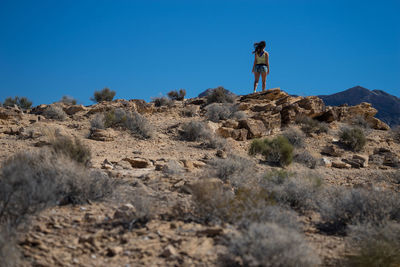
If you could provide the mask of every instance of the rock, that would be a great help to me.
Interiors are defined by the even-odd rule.
[[[101,167],[103,169],[111,170],[114,169],[114,165],[106,159],[105,159],[102,164]]]
[[[351,168],[351,165],[344,162],[332,162],[332,167],[337,168],[343,169],[347,169]]]
[[[357,154],[353,155],[353,159],[356,160],[357,160],[361,163],[362,167],[367,167],[368,165],[368,156],[364,155],[360,155]]]
[[[166,246],[160,256],[167,258],[174,257],[178,257],[179,255],[174,247],[170,244]]]
[[[269,111],[274,110],[272,109],[276,106],[274,104],[270,103],[267,104],[257,105],[252,106],[250,109],[251,111],[256,112],[262,112]]]
[[[343,162],[348,164],[353,168],[360,168],[364,165],[361,164],[363,163],[358,160],[354,159],[342,159]]]
[[[248,130],[248,133],[247,138],[251,139],[254,138],[258,138],[263,136],[267,134],[267,130],[265,127],[263,122],[259,120],[245,119],[239,121],[239,127]]]
[[[252,107],[251,103],[241,102],[240,102],[238,106],[238,110],[243,111],[248,110]]]
[[[208,227],[210,228],[205,228],[207,229],[197,231],[196,234],[198,236],[202,236],[213,237],[211,238],[221,235],[223,233],[223,229],[220,227]]]
[[[219,127],[218,123],[212,122],[211,121],[207,121],[205,124],[207,128],[208,127],[211,131],[212,133],[216,133],[216,132]]]
[[[85,111],[88,109],[82,105],[70,105],[72,106],[68,106],[63,110],[69,115],[73,115],[77,113],[78,112]]]
[[[390,128],[387,124],[376,118],[372,117],[366,119],[371,128],[378,130],[384,130],[386,131],[390,129]]]
[[[274,130],[275,129],[280,129],[281,127],[281,114],[279,113],[266,113],[262,114],[259,114],[255,117],[254,118],[262,121],[268,133]]]
[[[114,139],[115,134],[114,133],[111,129],[91,129],[91,131],[89,137],[90,139],[98,141],[113,141]]]
[[[207,165],[207,164],[201,161],[193,161],[193,163],[194,167],[199,168],[201,168]]]
[[[116,220],[129,221],[136,217],[136,209],[132,204],[128,203],[119,207],[115,212],[113,216],[113,219]]]
[[[216,155],[216,156],[220,158],[225,159],[227,158],[227,155],[225,151],[221,150],[217,150]]]
[[[247,140],[248,131],[245,129],[235,129],[223,127],[221,127],[217,129],[216,134],[222,137],[227,138],[232,138],[238,141],[243,141]]]
[[[396,154],[391,152],[386,152],[388,153],[385,153],[383,161],[383,165],[393,167],[398,167],[400,165],[399,160],[399,159]]]
[[[330,122],[336,121],[338,120],[338,116],[336,111],[331,107],[328,107],[328,109],[320,115],[315,117],[316,120],[323,122],[332,123]]]
[[[329,145],[322,148],[321,154],[334,157],[338,157],[342,156],[344,152],[336,147],[337,146],[331,145]]]
[[[123,248],[119,246],[115,247],[109,248],[107,250],[107,254],[105,254],[109,257],[113,257],[122,253],[123,252]]]
[[[224,127],[228,128],[237,129],[239,126],[239,122],[235,120],[229,119],[225,121],[224,121],[222,125]]]
[[[205,105],[207,102],[205,98],[193,98],[189,100],[188,99],[187,104],[198,105]]]
[[[132,168],[148,168],[151,164],[152,163],[148,160],[143,158],[132,158],[134,159],[128,158],[124,158],[121,160],[129,162],[131,164]]]
[[[40,105],[35,107],[31,109],[30,113],[33,114],[38,115],[42,115],[46,109],[47,109],[48,105],[42,104]]]
[[[272,88],[274,89],[269,89],[265,91],[254,93],[253,94],[245,95],[241,97],[240,101],[244,101],[253,99],[262,100],[268,100],[273,101],[279,99],[288,95],[288,94],[280,90],[280,88]]]
[[[314,117],[322,114],[325,110],[325,105],[323,101],[323,100],[316,96],[309,96],[307,97],[306,97],[295,103],[299,106],[299,107],[304,109],[308,111],[308,113],[307,111],[308,116]]]
[[[332,162],[328,159],[324,157],[322,157],[321,160],[322,167],[323,166],[328,168],[332,166]]]
[[[194,165],[192,161],[190,160],[185,159],[181,160],[181,161],[184,167],[188,170],[192,170],[194,169]]]
[[[14,126],[9,127],[6,131],[5,129],[4,134],[11,135],[18,135],[22,133],[25,129],[22,127]]]

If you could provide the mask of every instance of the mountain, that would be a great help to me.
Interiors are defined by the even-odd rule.
[[[376,117],[383,121],[392,127],[396,125],[400,125],[400,98],[389,94],[381,90],[370,90],[360,86],[356,86],[341,92],[330,95],[320,95],[319,97],[324,101],[326,105],[335,106],[344,105],[342,104],[355,105],[359,104],[362,102],[367,102],[372,104],[372,106],[378,110]]]

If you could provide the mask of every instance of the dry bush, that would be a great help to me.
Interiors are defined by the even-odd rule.
[[[365,129],[369,129],[370,128],[370,124],[366,121],[365,117],[360,115],[356,115],[351,119],[350,123],[356,127]]]
[[[56,104],[51,104],[53,105],[49,105],[44,111],[42,115],[48,119],[52,119],[56,120],[63,121],[68,117],[61,106]]]
[[[218,122],[221,120],[225,120],[229,118],[230,118],[231,115],[233,110],[233,106],[229,104],[213,103],[204,108],[206,109],[206,115],[208,119],[214,122]]]
[[[359,128],[344,128],[341,130],[340,137],[340,143],[344,145],[344,146],[352,151],[361,151],[365,145],[366,143],[366,138],[363,130]]]
[[[400,223],[389,222],[379,226],[374,226],[366,224],[362,225],[358,225],[350,227],[346,241],[346,246],[350,249],[356,252],[346,256],[346,260],[347,266],[363,267],[384,266],[400,266]]]
[[[398,194],[390,191],[385,191],[369,190],[361,188],[354,189],[338,188],[330,188],[321,193],[318,201],[321,218],[324,223],[322,227],[327,231],[335,233],[342,233],[348,225],[365,224],[379,225],[388,220],[400,221],[400,198]]]
[[[182,173],[183,171],[183,167],[175,160],[169,160],[165,166],[163,167],[162,171],[166,176],[170,177],[178,175]]]
[[[108,89],[110,88],[105,87],[105,88],[99,91],[95,91],[94,94],[94,96],[90,99],[94,102],[98,102],[97,103],[104,101],[112,101],[116,93],[115,91]]]
[[[304,140],[306,137],[303,132],[295,128],[288,128],[288,129],[284,131],[282,135],[285,136],[292,145],[297,148],[301,148],[304,147]]]
[[[136,112],[135,112],[128,114],[125,123],[124,121],[124,126],[134,134],[135,134],[142,138],[147,139],[154,137],[154,129],[149,123],[147,119],[142,115]]]
[[[73,204],[84,203],[89,200],[99,200],[108,195],[112,189],[112,184],[107,176],[98,172],[92,172],[88,170],[83,166],[60,154],[55,154],[47,150],[43,150],[37,153],[29,152],[16,154],[4,162],[0,171],[0,223],[8,223],[11,225],[19,225],[28,216],[37,212],[49,206],[59,204]]]
[[[265,189],[254,187],[241,187],[237,188],[233,191],[228,187],[223,185],[219,180],[213,179],[202,179],[190,187],[192,198],[195,208],[195,213],[200,221],[208,223],[210,222],[217,223],[229,223],[237,225],[240,227],[245,227],[253,222],[274,222],[287,227],[298,229],[299,225],[296,213],[281,206],[275,206],[274,202]]]
[[[198,107],[194,105],[192,105],[185,107],[186,108],[182,111],[182,115],[186,117],[194,117],[198,115]]]
[[[77,104],[77,100],[72,97],[68,96],[63,96],[59,102],[67,105],[75,105]]]
[[[94,116],[94,117],[90,122],[92,130],[93,129],[105,129],[105,117],[103,113],[99,113]]]
[[[302,151],[295,153],[294,158],[293,158],[295,162],[302,164],[312,169],[316,168],[317,164],[317,159],[313,156],[306,150],[302,150]]]
[[[211,134],[210,130],[207,127],[204,122],[196,121],[191,121],[188,123],[186,123],[182,125],[182,130],[180,133],[183,140],[190,141],[200,141],[205,140],[209,138]]]
[[[262,140],[260,139],[253,140],[250,146],[249,151],[250,155],[262,154],[266,161],[284,166],[288,165],[292,162],[293,156],[293,147],[285,136],[278,136],[271,140],[266,138]]]
[[[169,94],[167,94],[170,99],[173,100],[179,101],[183,101],[185,96],[186,96],[186,90],[184,89],[180,89],[179,91],[175,90],[173,90],[169,92],[167,93]]]
[[[160,107],[164,106],[171,107],[173,106],[173,101],[170,99],[166,97],[153,97],[152,100],[153,104],[154,102],[155,107]]]
[[[328,133],[329,131],[329,125],[323,122],[320,122],[307,116],[301,115],[300,115],[296,117],[296,123],[301,124],[301,130],[308,135],[314,133],[318,134],[323,133]]]
[[[217,158],[213,159],[210,163],[211,167],[212,167],[210,171],[210,176],[219,178],[225,182],[229,181],[234,187],[238,187],[243,186],[249,183],[250,177],[254,176],[255,164],[251,161],[245,158],[239,156],[233,155],[229,155],[229,157],[225,159],[221,159]]]
[[[222,257],[223,265],[228,266],[266,266],[271,267],[275,266],[279,267],[283,266],[287,267],[308,266],[317,266],[321,263],[317,253],[313,251],[303,236],[295,230],[282,227],[274,223],[253,223],[246,229],[244,229],[239,233],[232,234],[227,236],[226,243],[228,249],[228,253]],[[237,259],[239,256],[239,262]]]
[[[212,134],[208,136],[208,137],[203,143],[203,144],[206,148],[217,149],[226,150],[227,144],[227,143],[226,139],[218,136],[214,134]]]
[[[77,138],[73,139],[70,137],[64,136],[61,136],[54,138],[50,141],[51,147],[56,153],[62,154],[79,163],[86,165],[90,164],[91,156],[91,151],[87,146],[83,144],[81,140]]]
[[[313,210],[317,208],[315,200],[316,197],[320,192],[322,188],[322,182],[320,178],[309,175],[302,176],[298,175],[293,175],[284,171],[274,171],[266,174],[260,185],[264,188],[274,201],[279,204],[293,209],[302,213],[309,210]]]
[[[400,143],[400,125],[395,127],[391,130],[391,131],[393,139],[396,141],[394,142]]]
[[[31,108],[32,104],[32,103],[28,98],[24,97],[19,97],[17,96],[13,98],[12,97],[8,97],[4,100],[3,105],[5,107],[14,107],[14,105],[15,105],[23,109],[27,109]]]
[[[223,87],[221,85],[220,87],[214,88],[209,95],[206,96],[207,102],[207,104],[216,103],[233,103],[235,99],[235,95],[231,93]]]
[[[14,234],[14,230],[8,227],[2,226],[0,224],[0,267],[15,267],[20,266],[20,254],[18,250]]]

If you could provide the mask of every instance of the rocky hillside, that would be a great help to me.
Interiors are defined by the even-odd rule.
[[[364,266],[363,261],[376,260],[394,265],[400,264],[397,255],[400,237],[400,134],[375,117],[377,110],[367,103],[338,107],[326,106],[318,96],[294,97],[276,88],[268,91],[242,96],[209,93],[204,97],[155,104],[136,99],[107,101],[90,106],[70,105],[59,103],[38,106],[29,110],[21,110],[16,107],[0,109],[0,266],[345,266]]]
[[[341,92],[330,95],[324,95],[318,96],[323,99],[326,105],[337,106],[346,104],[351,105],[357,105],[363,102],[367,102],[372,104],[372,106],[378,110],[376,117],[383,121],[391,126],[400,125],[400,98],[397,97],[380,90],[369,90],[360,86],[356,86]]]

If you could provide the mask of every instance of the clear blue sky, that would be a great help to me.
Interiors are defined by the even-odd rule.
[[[371,89],[381,89],[400,97],[400,1],[303,0],[237,1],[189,1],[79,0],[38,0],[34,1],[14,0],[0,0],[0,102],[8,96],[26,96],[34,101],[35,105],[57,101],[64,95],[73,96],[84,104],[89,104],[94,91],[107,86],[117,92],[116,98],[132,99],[136,98],[148,100],[174,89],[185,88],[190,98],[207,89],[221,85],[239,95],[252,92],[253,75],[251,71],[253,61],[252,44],[257,41],[266,40],[270,58],[271,72],[267,80],[267,88],[280,87],[289,93],[303,95],[330,94],[358,85]]]

